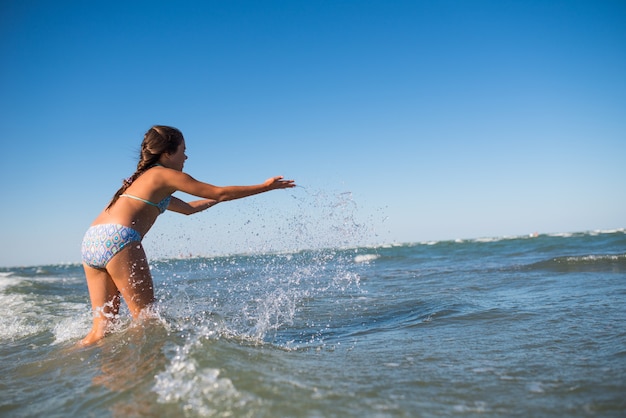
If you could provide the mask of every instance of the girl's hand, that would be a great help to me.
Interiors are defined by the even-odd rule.
[[[264,185],[270,190],[292,188],[296,186],[294,180],[283,180],[283,176],[277,176],[269,179],[264,182]]]

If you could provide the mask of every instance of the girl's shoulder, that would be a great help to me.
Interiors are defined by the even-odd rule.
[[[190,181],[194,181],[194,179],[188,174],[178,170],[159,165],[150,168],[140,177],[145,177],[145,182],[156,188],[165,188],[172,192],[179,189],[184,184]]]

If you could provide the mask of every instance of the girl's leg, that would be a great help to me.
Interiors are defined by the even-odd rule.
[[[152,278],[146,256],[143,247],[140,242],[132,242],[114,256],[109,262],[106,267],[108,273],[112,279],[114,284],[121,294],[125,301],[133,318],[138,318],[142,311],[154,303],[154,291]]]
[[[84,345],[92,344],[105,336],[110,324],[119,311],[120,295],[124,298],[131,314],[136,319],[148,307],[154,302],[154,295],[152,278],[145,253],[140,242],[132,242],[116,254],[106,265],[106,271],[84,265],[91,300],[94,313],[94,320],[92,330],[80,343]]]
[[[86,337],[81,342],[82,345],[89,345],[103,338],[107,332],[109,326],[119,311],[120,301],[120,297],[118,289],[109,274],[104,270],[94,268],[84,265],[88,288],[93,311],[93,322],[92,329]]]

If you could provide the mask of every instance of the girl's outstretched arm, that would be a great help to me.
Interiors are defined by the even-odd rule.
[[[196,180],[188,174],[171,170],[168,182],[171,186],[177,190],[206,199],[214,200],[220,202],[238,199],[273,190],[292,188],[296,186],[294,180],[284,180],[282,176],[271,177],[261,184],[245,186],[223,186],[225,187],[216,186]]]

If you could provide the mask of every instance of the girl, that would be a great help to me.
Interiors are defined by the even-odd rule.
[[[82,245],[82,259],[94,314],[92,330],[80,343],[88,346],[104,337],[112,320],[118,314],[120,303],[120,293],[126,302],[133,318],[138,318],[154,301],[153,283],[146,256],[141,241],[161,213],[167,209],[187,215],[202,211],[222,201],[237,199],[272,190],[296,187],[293,180],[283,180],[283,176],[273,177],[258,185],[220,187],[198,181],[189,175],[182,172],[185,159],[185,143],[182,133],[175,128],[164,126],[154,126],[145,135],[141,147],[140,159],[135,173],[127,179],[113,197],[107,208],[96,218],[86,233]],[[171,196],[176,190],[203,198],[192,202],[186,202]]]

